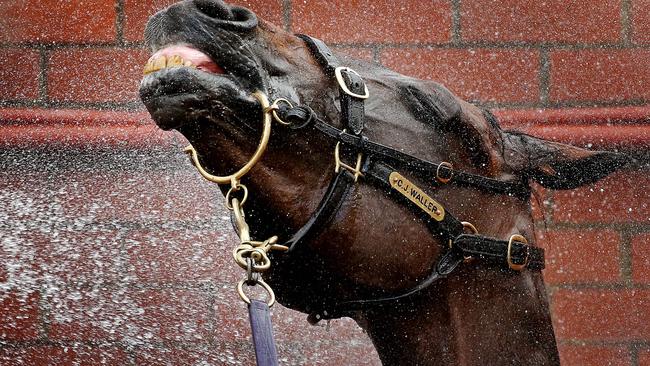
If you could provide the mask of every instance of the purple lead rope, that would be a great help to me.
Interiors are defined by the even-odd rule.
[[[278,366],[278,361],[277,352],[274,339],[270,314],[270,308],[266,303],[258,300],[252,300],[248,307],[254,345],[256,356],[257,366]]]

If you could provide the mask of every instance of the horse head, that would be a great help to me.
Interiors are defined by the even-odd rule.
[[[438,360],[452,359],[463,351],[469,360],[482,349],[498,348],[493,338],[516,344],[526,340],[542,343],[550,355],[539,360],[557,360],[541,274],[534,270],[517,271],[491,262],[476,254],[472,260],[456,252],[448,230],[512,241],[513,235],[522,235],[535,248],[529,184],[533,181],[552,189],[569,189],[596,181],[625,164],[626,158],[612,152],[590,151],[501,129],[492,114],[460,99],[440,84],[407,77],[379,66],[338,55],[337,60],[351,72],[329,71],[321,58],[330,50],[318,50],[319,42],[295,35],[262,20],[249,10],[214,0],[189,0],[170,6],[150,18],[144,36],[153,53],[140,88],[141,99],[160,128],[182,132],[196,150],[200,164],[213,173],[235,172],[255,153],[263,129],[261,121],[271,111],[285,117],[302,117],[303,126],[285,126],[275,123],[265,155],[241,181],[250,191],[245,210],[253,238],[266,238],[276,234],[285,243],[316,222],[289,253],[273,255],[274,264],[266,276],[285,306],[322,317],[351,316],[367,329],[374,342],[386,349],[379,352],[385,362],[419,362],[429,356],[404,354],[399,348],[382,343],[396,336],[406,339],[412,330],[399,328],[416,308],[436,316],[426,317],[425,327],[440,329],[454,328],[456,337],[472,340],[484,333],[485,317],[497,314],[502,325],[543,324],[517,337],[493,330],[474,351],[462,350],[457,340],[441,339],[431,350]],[[465,224],[450,223],[454,229],[440,228],[431,207],[451,213]],[[360,80],[367,86],[370,97],[340,91]],[[327,196],[339,195],[343,198],[328,207],[326,217],[317,217]],[[351,131],[342,120],[342,114],[353,116],[361,131]],[[387,306],[357,301],[364,298],[385,299],[398,298]],[[334,193],[331,181],[345,172],[347,183]],[[264,109],[256,92],[281,101]],[[341,142],[339,158],[347,167],[334,172],[335,150]],[[399,191],[406,183],[416,188],[411,200]],[[510,357],[516,346],[494,357]],[[432,278],[432,271],[441,274],[424,287],[419,285]],[[342,106],[342,98],[353,99],[356,104]],[[385,187],[371,182],[381,179],[386,172]],[[509,307],[516,300],[517,306],[502,314],[498,310]],[[484,315],[467,313],[477,306]],[[404,179],[399,187],[390,187],[398,183],[395,173]],[[431,163],[428,170],[417,161]]]

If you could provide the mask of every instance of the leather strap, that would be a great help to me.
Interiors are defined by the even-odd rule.
[[[256,355],[256,362],[257,366],[278,366],[278,358],[273,333],[269,306],[264,302],[252,299],[248,307],[254,347]]]
[[[301,243],[308,241],[312,239],[319,234],[321,230],[329,225],[347,196],[354,183],[354,179],[351,174],[344,170],[340,170],[331,181],[325,194],[321,200],[317,209],[302,228],[291,237],[284,245],[289,247],[289,251],[282,255],[288,255],[300,247]]]
[[[454,240],[453,245],[458,247],[466,256],[470,256],[484,260],[495,264],[509,266],[507,261],[509,241],[500,240],[477,235],[464,234],[459,236]],[[541,270],[545,268],[544,257],[544,249],[535,247],[519,242],[513,241],[510,251],[511,261],[515,264],[521,265],[526,264],[526,268],[533,270]]]
[[[359,98],[351,94],[363,95],[367,89],[366,85],[362,78],[359,74],[348,68],[343,68],[338,59],[331,51],[325,43],[318,39],[305,35],[298,35],[299,38],[303,39],[319,63],[324,68],[326,76],[336,77],[337,69],[341,76],[341,80],[352,94],[343,89],[342,85],[339,82],[339,91],[341,110],[341,122],[345,129],[358,136],[363,132],[365,115],[364,102],[364,98]]]
[[[430,179],[438,174],[450,177],[449,184],[456,184],[460,186],[468,186],[492,193],[505,194],[524,199],[529,197],[530,189],[523,181],[513,182],[506,182],[453,169],[441,163],[436,163],[424,160],[382,144],[371,141],[364,136],[358,136],[348,133],[328,124],[319,118],[315,116],[312,120],[312,126],[322,133],[346,145],[355,146],[362,152],[369,155],[381,155],[385,159],[394,163],[401,167],[407,167],[411,171],[435,183],[435,179]]]

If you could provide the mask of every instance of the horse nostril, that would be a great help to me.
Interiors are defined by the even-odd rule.
[[[216,0],[195,0],[195,3],[198,10],[204,14],[212,18],[220,20],[235,20],[231,10],[229,6],[222,1]]]
[[[250,31],[256,27],[258,23],[256,15],[248,9],[239,6],[229,5],[220,0],[188,0],[189,3],[193,3],[198,12],[211,19],[211,23],[228,30],[238,32]]]

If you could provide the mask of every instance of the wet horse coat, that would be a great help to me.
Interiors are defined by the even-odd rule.
[[[309,105],[322,120],[342,129],[337,82],[326,75],[303,40],[255,17],[251,11],[217,1],[195,0],[178,3],[152,17],[147,26],[146,41],[154,52],[141,85],[141,98],[160,128],[180,130],[198,151],[202,163],[214,172],[233,172],[253,153],[260,131],[259,116],[262,112],[252,93],[260,89],[273,99],[286,98],[296,105]],[[476,260],[461,264],[455,272],[410,298],[383,306],[358,309],[348,314],[368,332],[385,364],[452,365],[519,364],[546,365],[559,363],[541,272],[526,270],[519,272]],[[451,161],[455,169],[505,182],[534,181],[554,189],[571,188],[597,180],[623,164],[625,159],[613,153],[588,151],[502,130],[488,112],[461,100],[437,83],[409,78],[378,66],[342,57],[343,63],[357,71],[367,84],[371,97],[365,102],[364,137],[428,161]],[[267,277],[282,304],[306,313],[328,301],[340,302],[402,292],[415,286],[430,274],[435,261],[447,250],[447,242],[428,230],[425,222],[361,177],[323,228],[300,248],[299,260],[287,260],[276,254],[273,269]],[[335,141],[311,129],[275,128],[266,155],[242,182],[248,186],[252,197],[247,204],[248,221],[257,239],[278,235],[285,241],[303,226],[317,208],[334,174],[332,163]],[[471,187],[432,184],[433,179],[414,176],[407,170],[401,172],[461,220],[472,222],[483,234],[500,239],[520,233],[534,243],[534,231],[528,198],[489,192]]]

